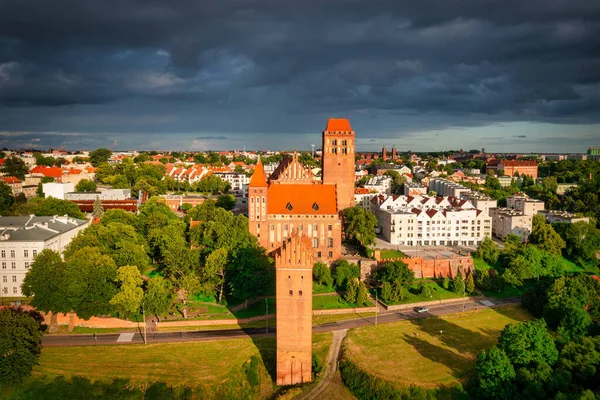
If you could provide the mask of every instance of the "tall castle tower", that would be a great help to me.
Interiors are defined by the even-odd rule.
[[[262,161],[261,162],[260,157],[248,186],[248,216],[250,233],[257,237],[261,246],[266,247],[267,233],[267,205],[268,199],[267,192],[268,186]]]
[[[276,380],[278,385],[290,385],[312,381],[312,277],[313,259],[310,240],[305,236],[301,236],[295,231],[291,237],[285,240],[280,248],[276,250],[275,258],[276,278],[276,301],[277,305],[276,326],[277,359],[276,364]]]
[[[322,156],[323,160],[322,165],[322,174],[323,184],[333,184],[337,185],[337,199],[338,211],[354,206],[355,156],[355,133],[352,129],[348,119],[344,118],[329,118],[326,129],[323,131]]]

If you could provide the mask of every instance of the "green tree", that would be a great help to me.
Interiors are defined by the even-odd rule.
[[[390,282],[383,282],[382,286],[381,297],[383,301],[387,302],[391,302],[393,299],[393,290],[392,286]]]
[[[361,207],[356,206],[345,209],[342,213],[343,217],[344,232],[347,240],[359,243],[363,246],[367,247],[374,244],[376,235],[375,230],[378,224],[375,216],[368,210],[366,210]]]
[[[73,218],[86,219],[85,215],[81,212],[76,204],[67,200],[63,200],[50,197],[40,202],[37,207],[35,213],[38,216],[52,216],[59,215],[57,216],[67,215]]]
[[[169,310],[173,302],[172,288],[170,282],[164,278],[159,276],[151,278],[147,281],[146,289],[144,293],[143,303],[146,310],[151,316],[153,314],[158,316],[165,315]]]
[[[109,149],[105,148],[99,148],[89,153],[89,158],[92,165],[96,167],[102,163],[107,162],[110,158],[112,154],[112,153]]]
[[[600,367],[600,337],[584,337],[578,342],[570,342],[565,345],[560,352],[560,357],[558,363],[558,367],[571,373],[577,382],[584,383],[593,383],[597,378]]]
[[[358,306],[362,306],[366,304],[368,304],[368,292],[365,283],[361,281],[358,286],[356,298],[356,303]]]
[[[384,173],[384,176],[388,176],[392,178],[392,182],[391,191],[393,193],[398,193],[403,189],[404,185],[407,181],[407,178],[399,173],[398,171],[393,170],[389,170]]]
[[[448,276],[445,276],[442,283],[442,287],[447,290],[449,290],[450,286],[450,280]]]
[[[220,207],[226,210],[231,210],[235,207],[236,201],[235,197],[233,195],[225,194],[224,195],[220,195],[217,200],[216,205],[218,207]]]
[[[344,259],[336,260],[332,265],[333,271],[333,277],[335,286],[338,290],[342,291],[347,290],[347,287],[350,280],[354,279],[358,279],[360,276],[360,270],[357,264],[351,263]]]
[[[432,298],[433,296],[433,290],[431,286],[427,285],[423,285],[421,290],[420,293],[422,297],[427,298]]]
[[[0,170],[5,176],[14,176],[21,180],[25,180],[25,175],[28,173],[28,169],[25,163],[21,158],[15,156],[11,156],[13,157],[6,158]]]
[[[470,294],[474,292],[475,288],[475,284],[473,276],[473,273],[468,273],[465,282],[466,292]]]
[[[452,285],[453,291],[457,294],[463,295],[465,293],[466,287],[465,282],[463,278],[462,273],[458,270],[456,275],[453,280]]]
[[[399,282],[403,286],[407,287],[411,285],[414,280],[414,272],[409,268],[407,264],[399,260],[396,261],[384,263],[381,267],[375,274],[375,278],[379,283],[388,282]]]
[[[546,328],[546,323],[542,320],[535,320],[533,321],[521,322],[508,324],[501,333],[499,340],[499,348],[503,350],[515,367],[520,366],[528,367],[533,364],[540,364],[544,363],[552,366],[558,359],[558,352],[553,338],[548,332]]]
[[[316,282],[322,285],[323,284],[330,287],[333,286],[333,277],[331,276],[331,272],[330,268],[327,264],[320,262],[315,262],[313,269],[313,276]]]
[[[477,251],[475,254],[477,257],[482,259],[491,265],[497,262],[500,252],[498,246],[493,241],[490,237],[485,237],[484,240],[479,243]]]
[[[267,256],[263,248],[253,247],[247,247],[239,250],[229,265],[228,272],[228,284],[231,295],[236,298],[245,300],[266,294],[274,279],[274,273],[273,262],[271,258]]]
[[[22,287],[22,291],[24,295],[31,298],[31,305],[40,311],[47,313],[52,313],[51,318],[51,327],[54,331],[57,326],[57,314],[70,312],[72,309],[67,290],[67,286],[69,278],[67,275],[66,266],[59,253],[48,249],[43,249],[35,258],[23,280]]]
[[[224,287],[226,280],[226,273],[229,261],[229,256],[226,248],[221,248],[213,251],[207,258],[201,276],[202,280],[210,289],[213,294],[216,292],[218,293],[218,302],[221,304],[224,292]]]
[[[568,223],[557,223],[552,225],[565,242],[566,246],[564,251],[566,256],[571,260],[578,263],[587,263],[598,266],[600,262],[596,256],[598,249],[600,249],[600,231],[593,222],[589,223],[581,221],[572,224]]]
[[[20,308],[16,309],[10,308],[2,308],[0,314],[0,388],[7,386],[17,385],[23,382],[24,379],[30,375],[34,366],[37,365],[41,352],[41,340],[46,327],[43,323],[43,317],[35,311],[26,311]]]
[[[138,267],[134,266],[121,266],[117,271],[115,280],[119,285],[118,292],[110,299],[110,303],[121,316],[129,317],[139,312],[141,303],[143,299],[144,293],[141,287],[143,280]]]
[[[555,232],[551,225],[547,223],[544,216],[540,214],[536,214],[533,218],[533,225],[531,234],[529,236],[529,241],[542,250],[549,252],[553,254],[560,255],[562,250],[566,247],[566,244],[559,234]]]
[[[90,247],[84,247],[76,252],[66,260],[67,290],[72,309],[76,312],[78,316],[86,320],[93,316],[104,315],[110,314],[112,308],[110,301],[117,292],[115,281],[117,267],[111,257],[102,254],[98,248]]]
[[[15,198],[13,196],[11,187],[4,182],[0,180],[0,215],[7,215],[10,208],[13,204],[15,202]]]
[[[515,370],[508,356],[503,350],[496,346],[493,346],[487,352],[483,351],[478,354],[475,366],[474,389],[475,394],[480,398],[509,399],[513,397],[513,387],[512,383],[516,375]]]
[[[357,297],[359,285],[359,281],[355,278],[353,278],[348,280],[346,292],[345,291],[344,298],[345,300],[350,303],[357,303]]]
[[[96,182],[87,179],[83,179],[79,181],[75,187],[76,192],[95,192],[97,188],[97,186]]]
[[[199,291],[201,287],[199,279],[193,273],[189,272],[187,273],[173,275],[172,280],[176,290],[176,295],[181,305],[182,316],[187,320],[189,311],[188,308],[188,303],[193,295],[195,295]]]
[[[130,212],[120,209],[109,209],[104,212],[101,217],[100,223],[105,226],[108,226],[110,223],[117,222],[134,227],[137,231],[138,219],[134,213]]]
[[[97,196],[93,204],[93,209],[92,216],[95,218],[102,218],[103,214],[104,214],[104,210],[102,206],[102,202],[98,196]]]
[[[150,156],[146,153],[143,152],[134,157],[133,161],[137,164],[137,163],[141,163],[152,160],[151,159]]]

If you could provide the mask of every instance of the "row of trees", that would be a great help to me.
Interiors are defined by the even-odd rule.
[[[163,203],[151,199],[140,208],[138,216],[122,210],[107,210],[98,224],[92,225],[78,235],[65,249],[63,262],[58,253],[46,250],[37,256],[22,284],[24,295],[33,296],[32,305],[42,311],[64,313],[72,310],[85,319],[95,315],[104,315],[115,313],[127,317],[137,314],[142,303],[150,314],[164,315],[174,307],[181,312],[184,318],[188,318],[188,305],[196,293],[214,297],[223,303],[227,295],[242,300],[264,294],[270,288],[273,280],[273,270],[271,261],[248,230],[247,219],[243,216],[235,216],[209,200],[189,211],[187,218],[196,221],[196,225],[190,228]],[[143,272],[156,271],[151,277],[143,278]]]
[[[476,373],[470,385],[470,392],[476,398],[505,399],[516,398],[543,399],[551,398],[562,399],[593,399],[599,388],[600,376],[600,342],[598,324],[600,320],[600,282],[586,275],[576,275],[557,278],[545,278],[528,289],[523,296],[523,305],[540,319],[533,321],[507,325],[502,332],[497,345],[477,356]],[[548,331],[548,327],[555,330],[555,334]]]

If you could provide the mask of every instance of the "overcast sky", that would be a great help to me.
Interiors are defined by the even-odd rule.
[[[348,117],[357,135],[358,150],[375,150],[384,145],[415,151],[484,147],[491,151],[583,152],[591,145],[600,145],[600,0],[438,0],[342,1],[338,0],[266,1],[260,0],[94,1],[72,0],[0,0],[0,147],[64,147],[68,149],[107,147],[115,149],[307,149],[318,143],[328,117]]]

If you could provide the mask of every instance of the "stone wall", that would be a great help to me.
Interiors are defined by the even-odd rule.
[[[441,258],[437,255],[435,259],[425,259],[421,257],[409,257],[389,259],[383,259],[380,255],[380,251],[376,250],[375,257],[379,265],[391,261],[402,261],[407,264],[410,269],[415,273],[415,278],[440,278],[445,277],[454,278],[459,270],[464,278],[467,273],[474,271],[473,261],[471,255],[467,253],[466,255],[458,254],[453,253],[451,258]],[[371,266],[371,272],[378,268]],[[363,272],[361,267],[361,274]]]
[[[430,306],[445,304],[461,303],[467,300],[476,301],[479,299],[475,297],[462,297],[464,298],[459,298],[440,300],[412,303],[403,304],[395,305],[385,305],[383,302],[382,304],[386,310],[390,312],[394,311],[410,309],[417,307]]]

